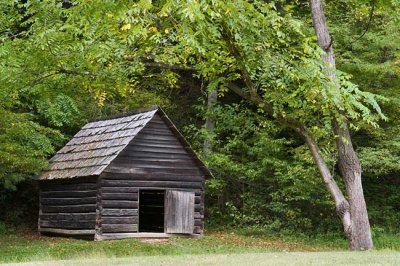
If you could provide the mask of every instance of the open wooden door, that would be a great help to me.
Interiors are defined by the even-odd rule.
[[[165,233],[173,233],[192,234],[194,229],[194,201],[195,197],[193,192],[179,191],[167,190],[165,198]]]

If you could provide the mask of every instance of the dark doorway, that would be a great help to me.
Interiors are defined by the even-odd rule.
[[[165,191],[161,190],[140,190],[139,197],[139,232],[164,232],[164,205]]]

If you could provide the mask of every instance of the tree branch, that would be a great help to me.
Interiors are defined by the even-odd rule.
[[[371,6],[369,16],[369,20],[367,24],[365,29],[361,35],[350,43],[350,47],[355,43],[364,37],[364,36],[368,31],[371,25],[372,25],[373,17],[374,17],[375,3],[376,0],[370,0],[370,4]]]
[[[66,69],[62,67],[58,71],[57,69],[57,73],[61,74],[78,75],[84,76],[85,75],[92,75],[91,72],[87,71],[82,71],[84,72],[77,70]]]
[[[232,40],[232,36],[226,26],[223,26],[222,31],[222,35],[227,45],[229,50],[236,59],[238,64],[240,73],[243,80],[246,84],[246,85],[249,90],[251,100],[257,102],[262,102],[262,98],[258,95],[257,90],[257,88],[253,82],[249,73],[245,65],[243,56],[240,52],[239,48],[236,46]],[[272,111],[272,106],[271,109]]]

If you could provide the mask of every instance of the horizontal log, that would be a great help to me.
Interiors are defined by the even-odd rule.
[[[137,201],[138,199],[138,194],[137,192],[133,192],[131,193],[102,193],[101,196],[102,200],[133,200]]]
[[[143,141],[139,142],[139,141],[135,143],[131,143],[133,144],[127,147],[149,147],[161,149],[167,148],[165,149],[181,149],[185,150],[185,146],[184,146],[180,143],[170,143],[172,142],[166,143],[153,143],[150,141]],[[188,148],[187,146],[186,148]]]
[[[152,121],[148,122],[145,128],[154,129],[158,129],[167,130],[171,131],[170,126],[166,124],[167,123],[161,120],[158,121],[154,120],[150,120]]]
[[[132,160],[119,160],[113,162],[112,167],[117,167],[129,169],[136,168],[143,170],[147,172],[153,172],[157,171],[164,172],[168,172],[171,170],[175,173],[191,173],[193,174],[200,173],[200,168],[194,164],[170,163],[165,163],[143,162],[139,162]]]
[[[78,213],[95,212],[96,208],[96,205],[94,204],[88,204],[86,205],[74,205],[56,206],[52,206],[42,205],[41,208],[42,212],[45,213]]]
[[[157,121],[155,120],[151,120],[151,121],[147,123],[146,127],[143,129],[156,129],[168,131],[173,132],[170,129],[170,128],[165,122],[161,120]]]
[[[140,152],[125,150],[120,153],[120,154],[118,158],[132,158],[132,157],[141,159],[152,158],[176,159],[190,159],[193,157],[192,156],[188,154],[176,153],[171,153],[159,151],[160,152]]]
[[[135,140],[141,141],[144,140],[171,140],[169,141],[177,140],[184,145],[188,145],[188,144],[184,138],[178,133],[173,132],[173,134],[172,135],[168,134],[157,134],[157,132],[153,132],[155,133],[139,134],[136,138],[135,136]]]
[[[95,190],[97,185],[95,184],[97,183],[83,183],[67,184],[69,183],[63,184],[50,184],[46,183],[48,184],[43,184],[40,186],[42,191],[80,191]]]
[[[195,212],[196,211],[203,215],[204,215],[204,206],[199,207],[201,208],[196,208],[196,206],[197,206],[199,205],[195,205]]]
[[[41,198],[41,204],[50,205],[71,205],[90,204],[96,204],[96,197],[86,197],[82,198]]]
[[[155,147],[151,147],[135,145],[130,145],[125,148],[125,150],[129,151],[138,152],[157,152],[168,153],[183,154],[187,154],[189,153],[185,150],[180,148],[167,148]]]
[[[140,132],[139,134],[142,135],[153,135],[155,134],[160,135],[175,136],[173,132],[167,127],[163,125],[159,124],[147,124]]]
[[[185,169],[165,169],[143,168],[136,168],[129,165],[113,164],[112,164],[107,168],[105,169],[104,173],[117,173],[134,174],[151,175],[155,176],[165,174],[172,174],[183,175],[198,176],[203,175],[203,174],[199,168]]]
[[[103,217],[104,216],[137,216],[138,214],[138,210],[136,209],[117,209],[103,208],[101,213]]]
[[[165,127],[160,127],[148,125],[139,132],[141,133],[150,134],[167,135],[173,135],[172,131],[169,128]]]
[[[57,191],[45,192],[41,192],[40,194],[42,198],[66,198],[68,197],[73,198],[88,197],[92,197],[97,195],[97,190],[89,190],[87,191]]]
[[[102,217],[101,219],[101,223],[104,224],[137,224],[138,222],[138,216],[117,217],[110,217],[106,216],[108,217]]]
[[[162,127],[169,128],[169,125],[162,119],[156,115],[157,116],[155,116],[147,123],[146,127],[157,126]]]
[[[199,204],[195,204],[194,206],[195,212],[203,213],[202,212],[204,208],[202,207],[204,206],[202,206]]]
[[[205,180],[204,176],[198,175],[189,175],[169,174],[167,173],[155,175],[142,174],[138,174],[116,173],[112,173],[106,172],[101,175],[101,176],[103,180],[135,180],[139,181],[142,180],[165,181],[180,181],[197,182],[201,182]]]
[[[94,235],[95,231],[94,229],[92,230],[73,230],[54,228],[40,228],[39,231],[45,233],[51,233],[67,235]]]
[[[194,226],[194,230],[193,233],[196,234],[203,234],[203,228],[202,228],[199,226]]]
[[[158,140],[154,139],[146,140],[141,139],[137,140],[136,138],[129,144],[131,145],[135,145],[136,143],[151,144],[168,144],[183,145],[181,141],[177,139],[173,140]]]
[[[158,187],[154,186],[152,187],[148,187],[144,186],[145,187],[103,187],[101,188],[102,194],[105,193],[136,193],[140,190],[159,190],[164,191],[170,189],[176,190],[179,191],[186,191],[195,193],[195,196],[200,196],[203,192],[203,188],[199,189],[187,188],[174,188]]]
[[[199,212],[195,212],[194,214],[194,218],[197,219],[204,219],[204,215]]]
[[[194,221],[194,226],[198,226],[202,228],[204,224],[204,222],[202,220],[196,219]]]
[[[50,185],[69,184],[73,184],[92,183],[96,183],[98,178],[97,176],[87,176],[83,177],[76,178],[60,179],[43,180],[39,180],[39,184],[40,188],[41,186],[50,184]]]
[[[71,221],[90,220],[95,220],[96,218],[96,213],[94,212],[90,212],[92,213],[49,213],[43,214],[45,213],[40,214],[39,218],[45,220],[67,220]]]
[[[143,163],[162,164],[168,165],[173,164],[190,165],[197,166],[194,162],[194,161],[191,157],[174,159],[175,158],[145,158],[141,157],[137,156],[139,157],[118,157],[113,161],[117,161],[122,163],[126,161],[128,161],[134,163]]]
[[[112,164],[125,165],[140,168],[150,168],[155,169],[153,168],[167,169],[174,168],[179,169],[183,168],[184,169],[188,169],[199,168],[194,162],[193,160],[184,160],[178,159],[172,160],[174,159],[160,160],[161,159],[156,160],[152,159],[148,160],[142,159],[122,158],[118,158],[112,162],[114,163]]]
[[[166,125],[165,122],[160,120],[161,121],[150,120],[152,121],[148,122],[145,128],[146,129],[153,129],[164,130],[171,131],[169,125]]]
[[[155,187],[176,188],[202,188],[203,185],[202,182],[191,182],[169,181],[147,181],[125,180],[102,180],[100,184],[104,187]]]
[[[151,233],[140,232],[136,233],[105,233],[99,236],[98,236],[97,240],[110,240],[115,239],[136,238],[147,238],[145,239],[152,238],[160,239],[165,238],[175,237],[178,235],[181,237],[185,237],[196,238],[202,236],[199,234],[188,234],[190,235],[182,234],[176,234],[156,233]]]
[[[104,233],[98,237],[98,240],[108,240],[115,239],[134,238],[168,238],[172,235],[170,235],[163,233]]]
[[[162,123],[166,125],[169,125],[164,121],[164,117],[163,119],[162,114],[157,113],[157,114],[153,116],[153,118],[148,122],[152,124],[155,123]]]
[[[102,227],[102,232],[105,233],[109,232],[109,233],[128,232],[137,232],[138,230],[138,225],[136,224],[102,224],[101,229]]]
[[[105,208],[113,208],[130,209],[137,209],[138,207],[138,201],[131,201],[113,200],[102,200],[101,203],[104,209]]]
[[[40,224],[41,227],[60,228],[69,229],[94,229],[95,225],[95,220],[90,221],[84,220],[79,221],[59,220],[40,220],[39,224]]]
[[[101,190],[101,194],[110,193],[136,193],[140,190],[138,188],[134,187],[102,187]]]

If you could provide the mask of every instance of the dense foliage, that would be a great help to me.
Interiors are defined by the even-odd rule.
[[[233,83],[246,93],[248,85],[240,69],[245,69],[267,104],[272,104],[274,116],[292,117],[306,123],[322,145],[324,154],[331,168],[335,170],[336,156],[332,146],[329,118],[336,109],[343,110],[351,120],[355,143],[363,164],[364,186],[372,224],[384,228],[399,228],[400,214],[399,174],[400,170],[400,126],[396,120],[400,109],[399,90],[399,4],[395,1],[327,1],[326,9],[337,55],[341,89],[338,95],[321,70],[320,50],[315,43],[307,1],[233,1],[122,1],[7,1],[0,2],[0,193],[0,205],[2,209],[14,202],[13,209],[24,210],[23,201],[33,205],[30,191],[34,184],[22,182],[44,170],[48,158],[87,121],[93,118],[155,104],[163,106],[201,154],[203,138],[211,138],[214,150],[206,159],[216,178],[208,181],[207,199],[209,223],[242,226],[260,226],[275,230],[329,231],[340,228],[331,202],[304,142],[291,131],[281,127],[262,111],[262,104],[257,108],[228,89]],[[203,99],[207,92],[218,90],[219,101],[208,113]],[[201,128],[205,118],[211,116],[216,120],[216,130],[210,135]],[[15,221],[23,214],[2,213],[0,220]]]

